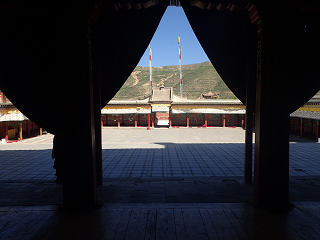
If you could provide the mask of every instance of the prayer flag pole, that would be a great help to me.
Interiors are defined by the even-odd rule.
[[[150,80],[150,97],[152,94],[152,50],[150,45],[149,48],[149,64]]]
[[[180,76],[180,96],[182,99],[183,95],[183,85],[182,78],[181,63],[181,50],[180,41],[180,37],[178,37],[179,53],[179,60]]]

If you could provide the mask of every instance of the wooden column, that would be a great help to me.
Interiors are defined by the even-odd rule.
[[[63,182],[63,204],[66,210],[81,212],[90,209],[99,203],[97,196],[97,179],[96,156],[96,134],[94,107],[95,103],[94,98],[92,69],[91,40],[91,25],[85,17],[73,17],[67,18],[68,22],[60,25],[61,31],[61,44],[59,49],[61,56],[57,63],[60,68],[58,81],[63,84],[61,100],[65,101],[61,110],[61,115],[60,131],[55,135],[57,142],[58,153],[61,159]],[[70,126],[77,130],[72,132],[72,138],[70,141]],[[73,106],[72,111],[70,111],[70,106]]]
[[[172,126],[171,112],[169,112],[169,128],[173,127]]]
[[[137,121],[138,116],[136,114],[135,117],[135,127],[137,127],[138,126]]]
[[[282,18],[283,13],[279,9],[274,10],[270,5],[269,11],[265,9],[265,13],[263,20],[258,23],[258,41],[256,103],[255,114],[255,152],[254,175],[254,199],[255,203],[264,208],[274,211],[285,211],[290,209],[289,198],[289,135],[290,113],[279,102],[283,103],[289,99],[286,89],[290,81],[289,77],[290,68],[287,50],[288,41],[286,31],[287,29]]]
[[[222,127],[226,127],[226,118],[225,114],[223,114],[223,118]]]
[[[252,166],[253,134],[253,115],[255,106],[256,82],[257,73],[256,68],[257,68],[256,57],[257,51],[255,42],[258,40],[255,38],[256,30],[256,26],[252,25],[248,20],[246,33],[247,37],[246,44],[246,108],[245,121],[244,120],[244,116],[242,115],[242,128],[245,127],[245,148],[244,171],[244,183],[248,184],[252,183]],[[243,127],[243,121],[246,124]]]
[[[148,114],[148,128],[147,128],[149,131],[150,127],[150,114]]]
[[[22,140],[23,139],[22,134],[22,123],[20,120],[18,123],[18,140]]]
[[[100,31],[100,25],[96,23],[97,24],[92,24],[91,28],[92,40],[92,75],[93,81],[92,86],[93,86],[94,122],[95,128],[94,132],[95,138],[95,153],[97,185],[103,185],[102,158],[102,133],[103,121],[102,117],[101,110],[104,106],[101,106],[101,55],[100,57],[101,52]]]
[[[7,142],[8,140],[8,124],[6,123],[4,123],[4,137],[6,140]]]
[[[204,116],[204,123],[207,127],[207,117],[205,113]]]
[[[304,133],[304,120],[302,117],[300,120],[300,137],[303,137]]]
[[[154,129],[155,116],[155,114],[153,112],[151,116],[152,120],[152,126]]]
[[[317,125],[316,138],[318,142],[319,135],[320,137],[319,130],[320,132],[320,128],[319,125],[320,127],[319,120],[317,120]]]
[[[30,133],[30,122],[28,119],[26,123],[27,131],[27,135],[29,138],[31,134]]]
[[[43,130],[40,126],[39,129],[39,135],[42,136]]]
[[[187,127],[189,127],[189,116],[187,112]]]
[[[244,115],[242,115],[241,120],[241,127],[244,128]]]

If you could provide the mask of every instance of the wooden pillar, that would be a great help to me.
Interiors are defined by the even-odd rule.
[[[148,115],[148,128],[147,128],[149,131],[150,127],[150,112]]]
[[[171,112],[169,112],[169,128],[173,127],[172,126]]]
[[[223,118],[222,127],[226,127],[226,118],[225,114],[223,114]]]
[[[207,125],[207,117],[205,113],[204,115],[204,123],[206,127]]]
[[[92,39],[92,79],[93,95],[94,123],[95,127],[94,131],[95,139],[95,153],[96,175],[97,185],[102,185],[103,183],[102,157],[102,133],[103,121],[101,111],[102,108],[101,101],[101,55],[100,26],[99,24],[93,24],[91,29]]]
[[[42,136],[43,131],[41,127],[39,127],[39,135]]]
[[[118,115],[117,122],[118,127],[120,127],[120,115]]]
[[[138,117],[136,113],[135,118],[135,127],[139,126],[138,125],[137,122]]]
[[[155,116],[155,114],[153,112],[151,116],[152,120],[152,126],[154,129]]]
[[[20,120],[18,123],[18,140],[22,140],[23,139],[22,134],[22,123]]]
[[[316,138],[317,142],[319,137],[320,137],[320,133],[319,130],[320,132],[320,127],[319,120],[317,120],[317,124],[316,129],[317,127],[316,132]]]
[[[300,120],[300,137],[303,137],[304,133],[304,120],[302,117]]]
[[[241,123],[242,127],[245,127],[245,148],[244,171],[244,183],[248,184],[252,183],[252,165],[253,133],[253,115],[255,107],[256,93],[256,81],[257,73],[256,69],[257,69],[256,57],[257,51],[255,47],[257,39],[254,37],[256,33],[256,28],[257,27],[253,26],[248,20],[246,33],[247,37],[246,44],[246,115],[242,115],[242,119]]]
[[[263,20],[258,23],[257,79],[256,96],[255,121],[255,152],[254,175],[254,202],[265,209],[276,211],[286,211],[290,209],[289,198],[289,131],[290,115],[289,111],[282,107],[284,103],[290,99],[287,95],[287,86],[290,82],[289,76],[290,68],[287,51],[288,37],[286,25],[282,16],[284,14],[278,9],[272,9],[272,5],[268,5],[271,9],[265,9],[265,14]],[[283,102],[280,106],[279,102]]]
[[[5,121],[4,126],[4,137],[6,140],[7,142],[8,140],[8,125]]]
[[[31,134],[30,133],[30,122],[28,119],[26,123],[27,131],[27,135],[29,138]]]
[[[186,118],[187,116],[187,127],[189,127],[189,117],[188,112]]]
[[[63,121],[60,126],[60,130],[55,136],[57,139],[58,151],[61,158],[63,183],[63,204],[66,210],[81,212],[91,209],[99,203],[97,196],[97,179],[96,156],[96,144],[95,137],[96,129],[95,125],[93,80],[92,73],[91,34],[91,25],[87,18],[78,16],[68,18],[68,22],[60,25],[62,29],[62,39],[59,51],[61,55],[57,63],[60,68],[59,81],[64,84],[61,92],[63,101],[67,101],[61,110],[61,118]],[[70,141],[70,126],[78,130],[72,132],[72,141]],[[70,106],[74,106],[73,111],[70,111]]]
[[[244,128],[244,115],[242,115],[241,120],[241,127]]]

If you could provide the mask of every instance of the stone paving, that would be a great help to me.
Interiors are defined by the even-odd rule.
[[[249,202],[252,198],[253,191],[252,186],[243,184],[244,130],[240,128],[178,128],[168,129],[164,128],[147,130],[143,128],[103,128],[103,168],[104,184],[98,187],[98,195],[104,202],[117,203],[190,203],[227,202]],[[42,136],[23,140],[17,143],[4,144],[0,145],[0,206],[39,205],[53,205],[62,203],[61,190],[61,184],[56,184],[51,153],[53,135],[47,134]],[[320,144],[292,136],[290,146],[290,200],[295,201],[319,201],[320,183],[320,165],[319,160]]]

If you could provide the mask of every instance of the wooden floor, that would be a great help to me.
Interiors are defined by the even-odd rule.
[[[73,214],[62,211],[55,206],[17,207],[0,207],[0,239],[50,239],[54,240],[61,239],[157,239],[165,240],[174,239],[264,239],[320,239],[320,202],[308,203],[304,202],[296,204],[296,208],[287,213],[277,214],[264,211],[247,204],[236,203],[196,204],[106,204],[102,208],[93,210],[83,214]]]

